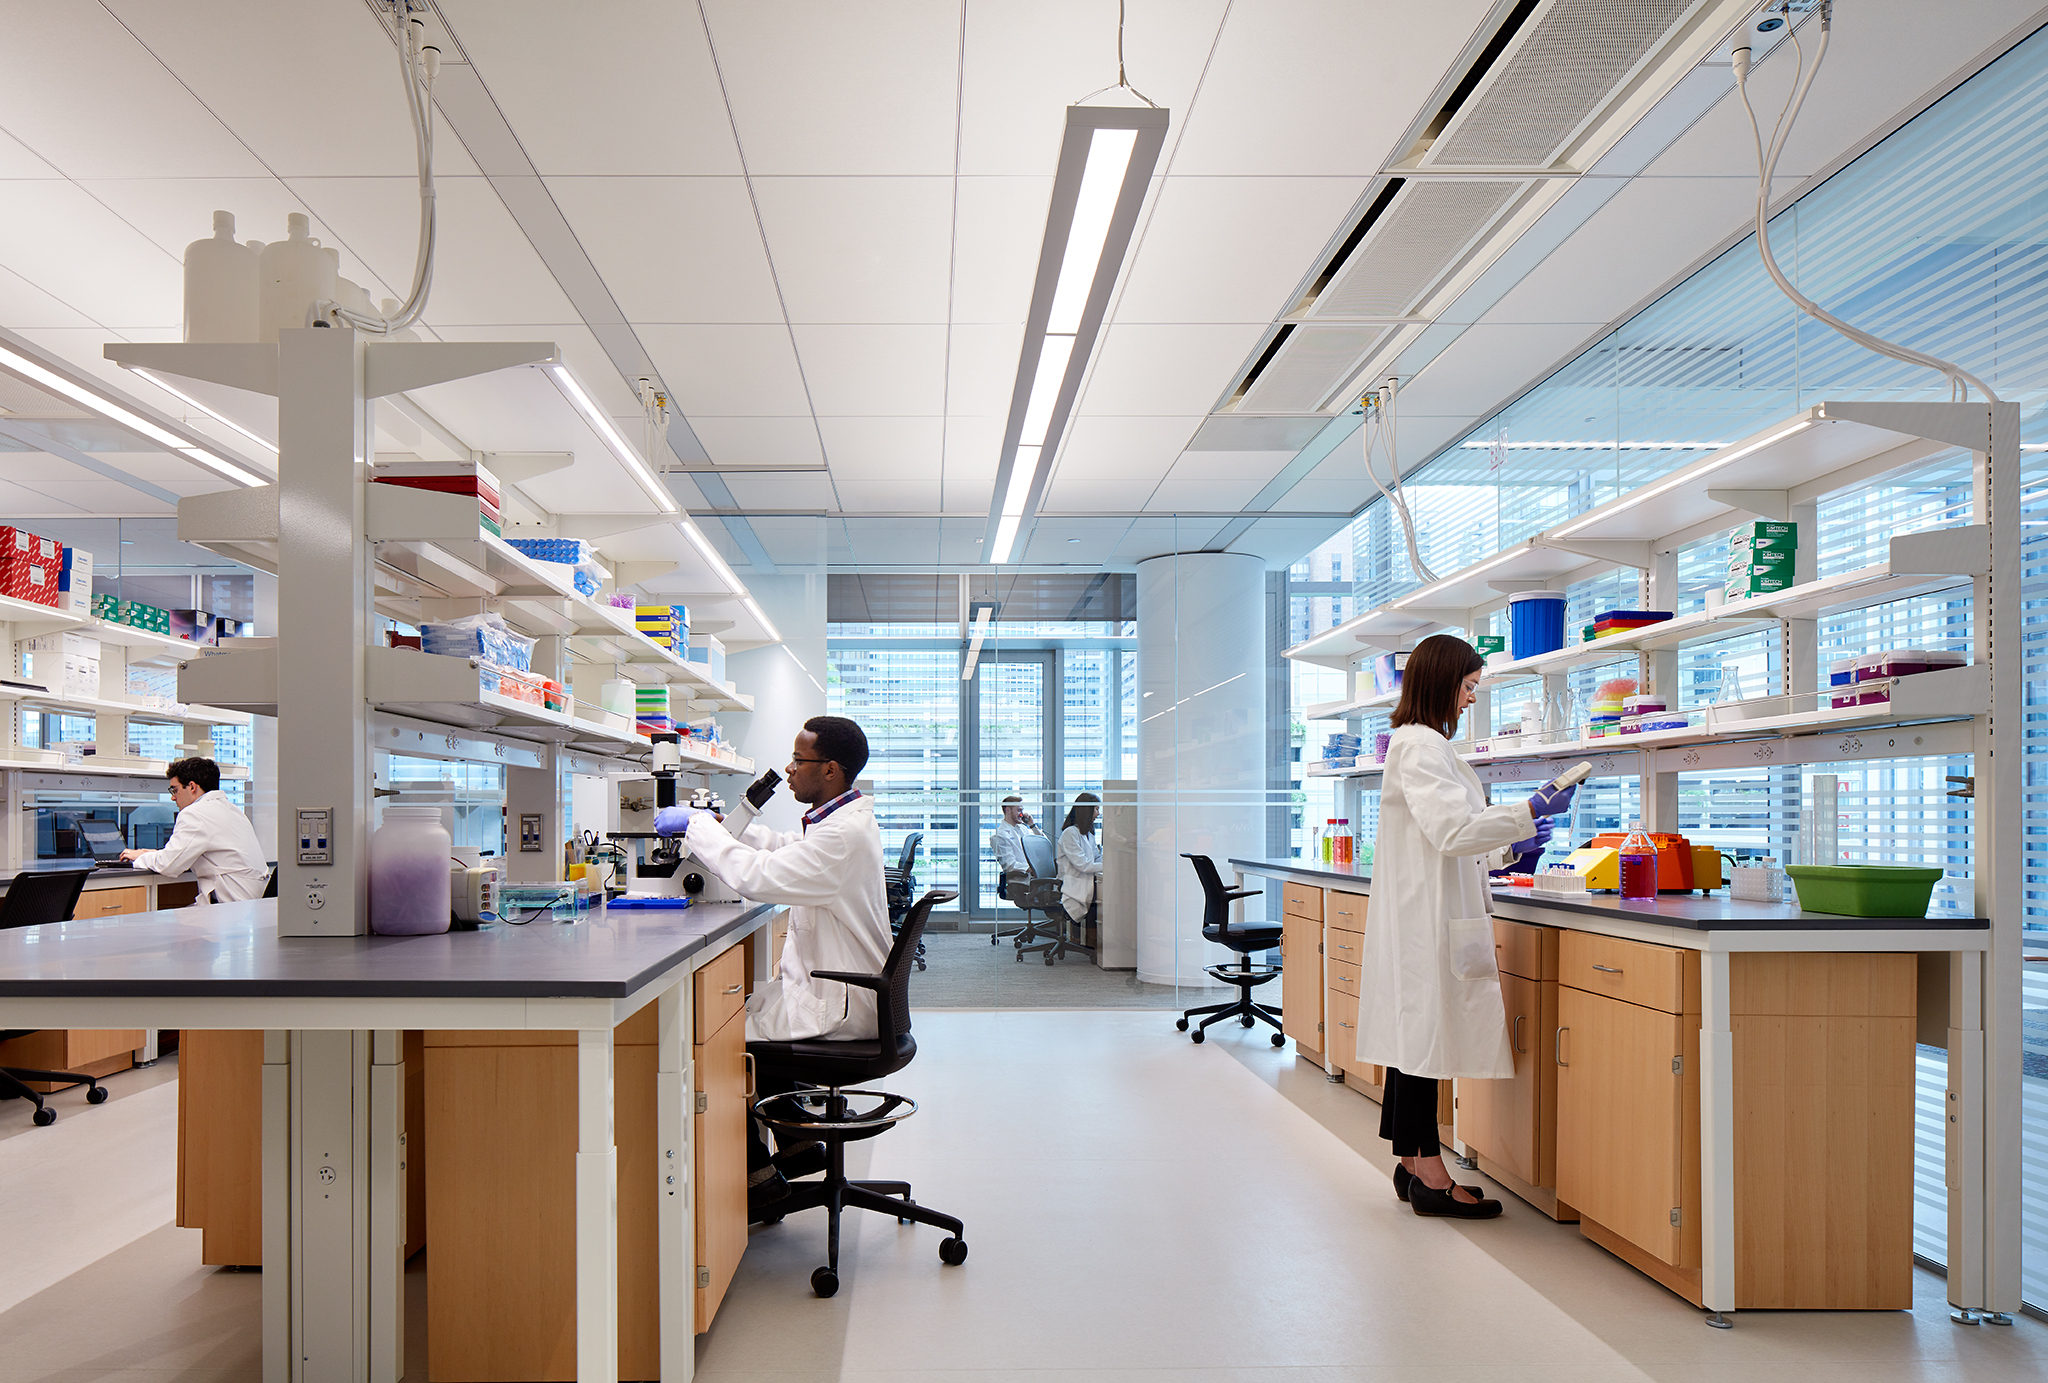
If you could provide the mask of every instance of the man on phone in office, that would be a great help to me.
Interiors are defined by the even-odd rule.
[[[167,767],[171,798],[178,810],[177,822],[167,843],[160,850],[123,850],[119,858],[143,869],[169,876],[191,871],[199,882],[199,903],[241,901],[261,897],[268,879],[268,864],[251,825],[241,811],[219,790],[220,770],[213,760],[198,757],[178,760]]]
[[[1023,845],[1026,833],[1044,838],[1029,813],[1024,809],[1022,797],[1013,794],[1004,798],[1001,803],[1002,821],[991,834],[990,844],[998,866],[997,889],[999,897],[1007,898],[1007,878],[1013,871],[1029,876],[1032,871]]]

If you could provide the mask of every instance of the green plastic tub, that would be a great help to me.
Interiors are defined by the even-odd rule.
[[[1800,907],[1805,911],[1863,917],[1925,917],[1934,884],[1943,878],[1946,871],[1936,867],[1879,865],[1788,865],[1785,870],[1794,882]]]

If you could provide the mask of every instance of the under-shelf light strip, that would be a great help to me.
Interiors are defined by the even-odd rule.
[[[42,387],[65,397],[238,484],[254,488],[268,483],[265,479],[196,444],[193,438],[179,435],[61,375],[29,357],[0,344],[0,365]]]
[[[1681,486],[1694,483],[1711,471],[1717,470],[1813,425],[1812,419],[1799,419],[1735,450],[1682,470],[1656,484],[1635,491],[1571,524],[1552,530],[1552,536],[1564,537]]]
[[[985,639],[991,615],[991,607],[983,606],[977,613],[972,630],[972,635],[967,657],[961,675],[961,681],[966,682],[972,680],[978,663],[978,657]]]
[[[564,363],[552,362],[543,367],[565,397],[599,436],[602,441],[664,514],[680,513],[680,505],[648,464],[627,441],[610,419],[596,405]]]
[[[147,369],[136,367],[129,367],[134,374],[149,381],[182,402],[242,436],[275,457],[278,453],[278,447],[237,422],[172,384],[166,379]]]

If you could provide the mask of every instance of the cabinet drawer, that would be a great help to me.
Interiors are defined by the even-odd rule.
[[[90,889],[82,892],[74,908],[74,917],[82,918],[139,913],[147,911],[147,890],[143,887],[123,887],[117,888]]]
[[[1355,964],[1333,959],[1328,966],[1328,987],[1350,995],[1355,999],[1359,993],[1359,967]]]
[[[1327,1045],[1325,1049],[1326,1071],[1344,1071],[1358,1069],[1356,1023],[1359,998],[1332,985],[1325,992],[1325,1018]]]
[[[1327,925],[1355,932],[1363,932],[1366,922],[1368,900],[1366,896],[1333,890],[1328,890],[1325,899],[1325,920]]]
[[[1699,1011],[1697,952],[1566,930],[1560,940],[1560,984],[1590,993],[1599,994],[1667,1013],[1695,1013]]]
[[[695,972],[694,1011],[695,1041],[700,1044],[707,1042],[744,1006],[745,948],[736,944]]]
[[[1324,985],[1321,923],[1289,915],[1283,921],[1283,970],[1281,978],[1283,1032],[1305,1050],[1320,1053],[1325,1047],[1323,1004]]]
[[[1312,920],[1323,920],[1323,889],[1292,882],[1284,882],[1282,886],[1283,913]]]
[[[1342,962],[1350,965],[1355,969],[1362,959],[1362,948],[1363,938],[1361,933],[1335,928],[1326,928],[1325,933],[1326,954],[1332,963]]]
[[[1546,938],[1554,929],[1497,918],[1494,922],[1497,962],[1501,973],[1536,981],[1555,978],[1555,943],[1549,947],[1550,963],[1546,971],[1545,960]]]

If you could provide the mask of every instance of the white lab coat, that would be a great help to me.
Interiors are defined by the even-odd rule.
[[[757,988],[747,1001],[747,1039],[772,1041],[873,1039],[878,1033],[876,998],[870,991],[812,977],[815,970],[880,975],[891,948],[880,835],[871,801],[863,795],[806,830],[793,833],[772,832],[756,822],[737,839],[708,811],[694,815],[685,839],[691,851],[708,870],[746,900],[790,906],[790,923],[776,978]]]
[[[1102,852],[1098,833],[1083,833],[1076,825],[1063,828],[1059,839],[1057,868],[1063,904],[1070,918],[1076,921],[1084,920],[1094,898],[1098,879],[1102,871]]]
[[[1024,839],[1027,834],[1043,838],[1043,833],[1034,826],[1026,828],[1022,823],[1011,823],[1006,821],[999,824],[991,835],[990,842],[1000,872],[1004,877],[1013,872],[1022,872],[1028,876],[1032,871],[1024,848]]]
[[[1487,807],[1478,778],[1437,730],[1411,724],[1393,731],[1386,759],[1372,873],[1370,906],[1360,964],[1357,1057],[1363,1063],[1391,1066],[1416,1077],[1508,1078],[1515,1074],[1494,947],[1486,871],[1513,862],[1505,847],[1536,834],[1525,799]]]
[[[132,862],[135,866],[170,876],[191,871],[199,883],[199,903],[208,903],[210,894],[221,903],[259,898],[267,883],[269,866],[251,825],[239,809],[221,791],[212,790],[178,812],[172,835],[161,849],[141,853]]]

